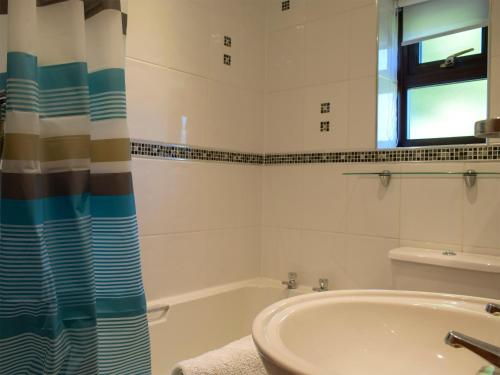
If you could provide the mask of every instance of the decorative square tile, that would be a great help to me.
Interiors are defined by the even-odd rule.
[[[229,36],[224,36],[224,46],[229,47],[233,46],[232,45],[232,38]]]
[[[282,11],[285,11],[290,9],[290,0],[285,0],[281,2]]]
[[[224,64],[230,66],[231,64],[231,56],[226,54],[224,54],[224,61],[223,59]]]
[[[320,131],[323,132],[329,132],[330,130],[330,122],[328,121],[322,121],[320,124]]]
[[[320,112],[323,113],[330,113],[330,109],[331,107],[329,102],[325,103],[321,103],[321,107]]]

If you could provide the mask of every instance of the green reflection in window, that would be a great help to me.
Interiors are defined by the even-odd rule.
[[[471,48],[475,50],[461,56],[477,54],[481,54],[482,40],[482,28],[478,28],[441,37],[431,39],[421,42],[420,47],[420,63],[424,63],[446,59],[447,57],[456,53]]]
[[[408,94],[407,120],[408,139],[445,138],[449,137],[472,136],[474,132],[474,122],[487,118],[487,79],[409,89]]]

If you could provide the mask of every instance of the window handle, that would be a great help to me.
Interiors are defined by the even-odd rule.
[[[444,62],[439,66],[442,68],[447,68],[452,67],[455,65],[455,61],[456,57],[458,57],[474,50],[474,48],[470,48],[456,53],[447,57]]]

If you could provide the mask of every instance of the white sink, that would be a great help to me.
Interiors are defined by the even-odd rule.
[[[466,349],[455,349],[445,344],[444,339],[449,330],[454,330],[500,347],[500,317],[485,313],[484,308],[488,302],[500,303],[500,301],[471,297],[429,293],[393,291],[333,291],[291,298],[272,305],[261,312],[253,323],[254,340],[270,374],[275,375],[302,374],[317,375],[379,375],[441,375],[445,374],[464,375],[476,374],[487,362]]]

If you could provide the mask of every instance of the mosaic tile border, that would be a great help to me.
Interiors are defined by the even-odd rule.
[[[245,153],[234,152],[228,151],[198,148],[189,146],[151,142],[140,140],[131,140],[131,152],[132,156],[140,156],[163,159],[186,160],[198,160],[250,164],[264,164],[264,158],[263,154]]]
[[[133,156],[164,159],[185,160],[198,160],[235,163],[272,165],[281,164],[342,163],[380,163],[395,162],[470,161],[500,160],[500,145],[495,145],[440,147],[411,148],[367,151],[350,151],[282,154],[267,154],[243,153],[228,151],[199,148],[181,145],[160,143],[141,140],[131,140],[131,151]]]
[[[493,145],[490,146],[439,147],[415,148],[389,149],[391,150],[355,151],[314,153],[288,154],[267,154],[264,158],[264,164],[294,164],[317,163],[375,163],[398,162],[456,161],[491,160],[500,160],[500,145]]]

